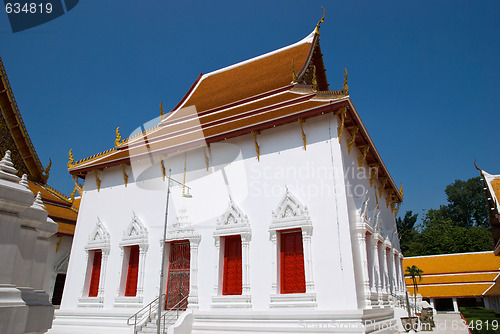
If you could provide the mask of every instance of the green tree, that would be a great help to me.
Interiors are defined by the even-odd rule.
[[[404,217],[397,219],[398,232],[400,237],[400,246],[404,256],[415,256],[484,251],[493,250],[492,235],[488,228],[486,199],[485,198],[481,179],[477,177],[465,181],[457,180],[446,187],[445,191],[448,201],[448,205],[442,205],[437,209],[430,209],[424,214],[421,225],[416,224],[417,215],[412,215],[412,211],[407,211]]]
[[[446,187],[445,191],[449,203],[447,206],[446,214],[448,214],[452,221],[458,225],[464,227],[480,226],[487,227],[488,225],[488,220],[487,203],[483,189],[484,185],[480,177],[474,177],[476,178],[471,178],[466,181],[458,180]]]
[[[409,246],[411,242],[415,239],[418,233],[415,229],[415,225],[417,221],[418,214],[412,214],[412,211],[406,211],[404,218],[398,217],[396,221],[398,233],[400,241],[400,249],[404,255],[409,250]]]

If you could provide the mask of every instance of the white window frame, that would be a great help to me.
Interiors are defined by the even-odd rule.
[[[147,229],[134,212],[131,221],[123,234],[122,240],[119,245],[121,252],[122,265],[120,275],[119,274],[120,280],[117,290],[117,295],[115,298],[115,307],[137,307],[142,305],[143,301],[144,282],[145,262],[146,254],[149,246],[148,239],[148,233]],[[137,283],[137,291],[136,296],[124,296],[128,271],[128,265],[130,253],[130,249],[126,248],[137,245],[139,248],[139,263]]]
[[[215,266],[215,271],[216,275],[215,279],[214,294],[212,297],[212,308],[226,308],[228,307],[251,308],[251,301],[249,275],[250,266],[249,257],[249,248],[251,237],[251,230],[248,218],[234,202],[231,197],[228,207],[222,216],[217,219],[217,225],[213,236],[215,240],[217,259]],[[241,235],[242,259],[242,295],[222,295],[224,249],[224,245],[221,246],[221,238]]]
[[[272,215],[273,218],[269,228],[273,249],[272,260],[273,273],[271,301],[270,305],[272,308],[287,307],[317,307],[316,294],[314,290],[314,286],[311,245],[313,226],[309,216],[308,210],[286,187],[286,191]],[[279,232],[290,229],[300,229],[302,233],[302,242],[304,250],[304,265],[306,289],[306,293],[286,294],[281,294],[278,277],[280,273],[278,251],[280,246],[279,241]]]
[[[87,255],[87,269],[84,278],[84,283],[81,292],[81,297],[78,298],[78,307],[103,307],[104,295],[104,285],[106,274],[107,265],[110,249],[110,235],[99,217],[97,217],[96,226],[89,236],[88,242],[84,249]],[[88,294],[89,289],[93,263],[93,253],[100,250],[102,253],[101,266],[99,283],[98,294],[96,297],[89,297]]]

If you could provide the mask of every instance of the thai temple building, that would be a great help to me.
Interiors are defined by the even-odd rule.
[[[313,32],[297,43],[207,74],[201,74],[172,111],[159,116],[154,127],[122,140],[118,128],[114,148],[76,162],[70,150],[69,172],[84,184],[61,307],[56,313],[52,333],[156,333],[159,313],[161,332],[176,333],[347,333],[397,333],[397,312],[406,290],[395,218],[404,194],[391,177],[350,98],[346,70],[343,87],[330,91],[319,42],[319,22]]]
[[[51,163],[46,167],[42,166],[23,121],[1,58],[0,59],[0,122],[1,132],[0,153],[3,159],[0,163],[0,251],[2,255],[0,266],[0,333],[43,333],[51,326],[54,309],[52,305],[60,305],[69,257],[78,211],[79,199],[69,199],[47,184]]]

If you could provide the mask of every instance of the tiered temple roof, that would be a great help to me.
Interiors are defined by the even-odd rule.
[[[29,187],[35,195],[40,191],[42,199],[50,218],[59,224],[58,233],[73,235],[77,218],[79,201],[72,201],[58,191],[47,185],[51,162],[44,168],[36,152],[22,118],[1,58],[0,59],[0,108],[1,112],[0,123],[1,130],[0,155],[3,156],[7,150],[11,150],[11,158],[21,177],[24,173],[28,176],[28,180]]]
[[[451,254],[427,256],[405,258],[403,261],[403,268],[414,265],[423,270],[422,280],[418,282],[418,291],[424,298],[428,297],[432,298],[457,297],[476,297],[488,295],[500,295],[500,258],[496,257],[493,252],[479,252],[475,253]],[[413,285],[410,277],[406,276],[406,285],[409,291],[413,294]]]
[[[293,122],[304,122],[308,118],[331,112],[339,116],[339,135],[348,132],[355,138],[354,144],[364,155],[364,164],[378,167],[379,187],[387,191],[394,203],[400,203],[404,197],[390,176],[349,97],[346,72],[343,89],[330,92],[319,42],[319,33],[318,27],[304,39],[294,44],[207,74],[200,74],[186,94],[171,112],[161,116],[157,126],[122,141],[118,133],[114,148],[100,154],[74,162],[71,155],[68,166],[71,174],[83,178],[89,171],[122,164],[151,155],[159,155],[202,146],[231,138],[248,134],[256,134],[260,131]]]

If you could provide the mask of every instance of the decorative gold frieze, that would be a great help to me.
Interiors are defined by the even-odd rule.
[[[44,174],[46,175],[42,175],[43,180],[46,182],[48,179],[50,175],[50,171],[52,164],[52,162],[50,158],[49,159],[49,163],[45,169],[44,170]]]
[[[95,180],[98,192],[100,192],[101,180],[98,175],[98,173],[97,169],[94,169],[93,171],[95,176]]]
[[[125,186],[126,188],[128,184],[128,176],[126,172],[126,164],[124,163],[121,164],[123,178]]]
[[[339,144],[341,141],[342,136],[344,129],[345,119],[347,111],[347,107],[345,106],[339,110],[338,114],[340,118],[340,123],[337,130],[338,130],[338,134]]]
[[[347,79],[348,76],[346,68],[344,68],[345,72],[343,87],[343,92],[345,96],[349,95],[349,91]]]
[[[116,133],[115,146],[119,146],[121,143],[121,136],[119,132],[119,127],[116,128]]]
[[[302,118],[299,118],[298,121],[299,121],[302,137],[304,149],[305,150],[307,149],[307,145],[306,136],[303,127],[303,123],[306,121]]]
[[[359,129],[357,126],[353,126],[353,127],[346,128],[349,132],[351,136],[347,141],[348,154],[350,154],[350,153],[355,142],[356,137],[358,133]]]
[[[164,164],[164,162],[165,161],[161,160],[161,169],[162,177],[163,181],[165,181],[166,171]]]
[[[68,169],[73,167],[74,165],[74,158],[72,154],[72,149],[70,149],[68,153],[69,155],[69,160],[67,164]]]
[[[385,186],[388,180],[387,178],[383,178],[379,179],[379,180],[381,184],[381,187],[379,189],[379,197],[381,197],[383,192],[385,188]]]
[[[366,157],[368,152],[370,148],[370,146],[369,145],[365,145],[360,147],[359,148],[361,152],[361,156],[358,159],[358,164],[359,168],[362,168],[366,160]]]
[[[370,179],[369,177],[370,187],[374,186],[373,185],[374,181],[378,175],[378,165],[374,165],[376,166],[370,166]]]
[[[83,192],[83,186],[78,183],[78,177],[75,175],[73,175],[73,179],[75,186],[73,191],[70,196],[72,202],[73,202],[75,198],[75,194],[78,190],[79,195],[82,196]]]
[[[260,161],[260,148],[258,144],[257,137],[258,133],[259,134],[261,133],[258,131],[252,131],[252,133],[254,140],[255,147],[257,155],[258,161]]]

